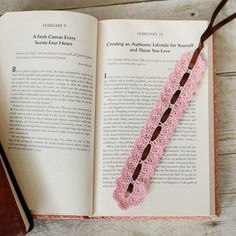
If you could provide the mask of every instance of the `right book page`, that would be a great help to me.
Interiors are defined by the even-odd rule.
[[[207,27],[207,21],[167,21],[123,20],[107,20],[99,22],[98,57],[97,86],[96,113],[96,134],[94,204],[94,215],[103,216],[209,216],[215,214],[214,169],[214,143],[213,110],[213,78],[212,39],[208,40],[202,52],[203,57],[207,64],[206,72],[198,90],[192,100],[166,149],[160,165],[156,170],[149,187],[149,191],[140,205],[126,210],[121,210],[113,198],[113,192],[115,188],[115,182],[131,150],[132,146],[159,96],[164,84],[175,65],[183,55],[193,52],[197,46],[201,35]]]

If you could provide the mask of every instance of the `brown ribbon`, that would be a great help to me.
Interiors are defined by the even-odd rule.
[[[229,0],[222,0],[218,5],[213,14],[212,15],[210,22],[207,28],[200,38],[199,46],[198,47],[195,51],[188,67],[190,69],[192,69],[194,66],[201,51],[204,46],[204,42],[219,29],[226,24],[236,18],[236,13],[233,14],[229,16],[215,25],[214,27],[213,25],[215,20],[218,14],[227,2]]]

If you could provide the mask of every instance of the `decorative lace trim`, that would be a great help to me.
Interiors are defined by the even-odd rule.
[[[192,96],[195,93],[200,82],[203,77],[206,67],[206,63],[200,55],[192,71],[187,68],[192,57],[192,54],[188,54],[182,57],[169,76],[166,82],[163,90],[160,96],[149,115],[138,137],[134,143],[132,149],[116,182],[116,188],[113,194],[113,196],[121,209],[127,209],[132,206],[136,206],[140,203],[147,191],[150,181],[155,169],[159,164],[165,148],[174,132],[185,110],[188,106]],[[180,90],[176,100],[173,102],[173,98],[177,91]],[[158,135],[153,135],[158,126],[159,128]],[[148,155],[144,155],[145,151]],[[187,78],[185,81],[183,77]]]

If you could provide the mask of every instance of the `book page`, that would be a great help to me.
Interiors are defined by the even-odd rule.
[[[159,166],[156,170],[151,182],[148,192],[141,204],[127,210],[121,210],[112,197],[115,186],[115,181],[121,170],[134,142],[160,93],[166,79],[182,55],[194,51],[198,44],[200,36],[207,26],[207,21],[156,21],[134,20],[109,20],[99,22],[98,63],[96,118],[96,154],[95,195],[94,199],[95,203],[94,214],[107,216],[111,215],[122,216],[203,216],[212,214],[211,200],[210,192],[214,184],[209,172],[213,167],[213,146],[209,145],[210,140],[214,140],[211,126],[213,122],[212,111],[213,107],[212,82],[212,51],[210,39],[206,44],[202,54],[208,65],[204,78],[197,93],[193,98],[167,148]]]
[[[92,213],[93,181],[94,126],[95,112],[96,62],[97,30],[97,20],[93,17],[77,13],[44,11],[46,12],[28,12],[8,13],[0,19],[1,34],[0,39],[0,48],[1,56],[0,73],[1,77],[0,86],[1,131],[0,137],[17,180],[27,203],[33,214],[60,215],[86,215]]]

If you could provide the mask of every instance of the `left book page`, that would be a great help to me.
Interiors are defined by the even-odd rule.
[[[27,203],[33,214],[54,215],[90,215],[92,211],[93,187],[93,157],[95,105],[97,29],[97,20],[90,16],[76,13],[48,11],[44,12],[29,12],[7,13],[0,20],[0,112],[1,116],[0,127],[0,139],[6,152],[13,171]]]

